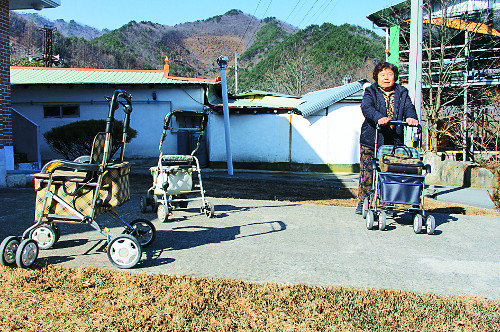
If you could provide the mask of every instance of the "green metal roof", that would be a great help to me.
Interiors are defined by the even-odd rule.
[[[22,67],[13,67],[10,68],[10,79],[12,85],[31,84],[191,84],[195,83],[202,84],[216,84],[215,80],[194,78],[172,77],[164,77],[164,72],[160,70],[133,70],[111,69],[63,68]]]

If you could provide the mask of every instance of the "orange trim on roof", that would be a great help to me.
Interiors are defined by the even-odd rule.
[[[461,30],[466,30],[472,32],[477,32],[483,34],[487,34],[496,36],[500,36],[499,32],[493,28],[479,22],[469,22],[459,19],[449,18],[444,21],[443,22],[443,18],[432,18],[431,20],[427,19],[423,19],[423,23],[430,23],[434,25],[441,25],[439,26],[445,25],[450,28]]]
[[[43,70],[60,70],[81,71],[94,71],[115,72],[150,72],[159,73],[164,71],[162,70],[151,70],[129,69],[109,69],[87,68],[72,68],[50,67],[29,67],[15,66],[11,66],[12,69],[22,69]]]
[[[189,81],[199,81],[208,82],[212,82],[216,83],[217,82],[216,79],[212,79],[196,78],[183,77],[167,76],[163,76],[166,78],[174,80]]]

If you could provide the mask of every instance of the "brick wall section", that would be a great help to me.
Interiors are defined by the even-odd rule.
[[[0,0],[0,150],[5,146],[12,146],[13,143],[12,138],[12,120],[10,108],[11,104],[10,75],[10,57],[9,34],[9,0]]]

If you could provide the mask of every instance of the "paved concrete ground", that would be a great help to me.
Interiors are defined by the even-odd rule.
[[[158,229],[156,241],[145,251],[137,267],[128,271],[136,273],[158,273],[219,278],[233,278],[249,281],[294,284],[353,286],[363,288],[384,288],[436,293],[448,295],[466,294],[500,299],[500,247],[497,242],[500,237],[500,219],[484,217],[440,214],[436,214],[437,226],[435,235],[414,234],[409,216],[389,220],[388,231],[367,230],[363,219],[354,213],[354,208],[294,204],[285,202],[231,199],[210,199],[216,206],[216,218],[210,219],[200,214],[198,202],[192,202],[188,211],[175,211],[169,223],[159,223],[152,211],[142,215],[138,210],[138,195],[133,195],[132,200],[118,209],[121,216],[128,221],[138,218],[146,218],[152,221]],[[61,240],[50,250],[41,251],[36,265],[54,264],[58,266],[73,267],[83,265],[114,269],[106,257],[104,238],[88,226],[61,224]],[[1,189],[0,194],[0,238],[10,235],[19,235],[33,222],[34,194],[32,189]],[[101,216],[98,220],[102,226],[115,227],[117,222],[110,222]],[[115,232],[121,232],[121,228],[111,228]]]

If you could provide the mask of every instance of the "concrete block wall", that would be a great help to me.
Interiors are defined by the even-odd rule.
[[[423,163],[431,165],[432,172],[426,176],[425,184],[430,184],[452,186],[475,187],[480,188],[494,188],[498,187],[498,176],[488,169],[474,165],[469,165],[459,161],[446,160],[442,161],[440,156],[432,153],[426,153],[423,159]]]

